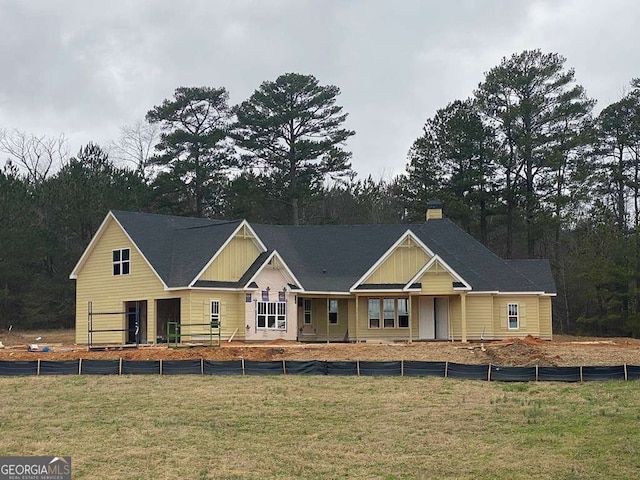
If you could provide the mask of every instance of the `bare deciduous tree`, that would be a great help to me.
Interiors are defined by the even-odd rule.
[[[150,123],[143,120],[139,120],[132,125],[123,126],[120,130],[120,137],[109,145],[109,149],[110,157],[115,161],[134,165],[135,170],[139,173],[142,178],[147,178],[149,162],[155,151],[155,145],[159,142],[160,125]]]
[[[20,168],[26,170],[28,181],[33,184],[38,184],[45,180],[52,171],[54,171],[64,163],[68,157],[67,138],[62,133],[58,137],[38,136],[15,129],[10,131],[0,128],[0,152],[7,154],[9,160]]]

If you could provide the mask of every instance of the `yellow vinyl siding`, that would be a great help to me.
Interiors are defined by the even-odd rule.
[[[551,340],[552,336],[552,302],[551,297],[538,297],[539,305],[539,318],[540,338],[545,339]]]
[[[395,283],[407,283],[430,259],[428,254],[409,237],[403,243],[398,246],[391,254],[363,283],[368,284]]]
[[[123,312],[127,301],[147,301],[147,341],[155,341],[155,322],[156,318],[155,299],[164,298],[185,298],[186,292],[165,292],[161,282],[132,244],[119,226],[113,219],[109,218],[105,230],[77,275],[76,286],[76,343],[87,344],[88,316],[88,302],[92,300],[94,312]],[[112,270],[112,250],[130,248],[130,275],[114,276]],[[122,329],[125,325],[125,315],[111,315],[109,316],[94,316],[93,329]],[[94,334],[93,343],[124,343],[125,339],[123,331]]]
[[[461,302],[460,295],[453,295],[449,297],[449,312],[450,330],[452,334],[453,339],[460,340],[462,335]],[[467,312],[468,310],[468,303],[469,298],[467,296]]]
[[[220,301],[220,315],[221,335],[223,339],[229,339],[237,328],[234,340],[243,339],[245,334],[245,292],[224,292],[192,290],[188,298],[189,310],[189,315],[182,318],[181,327],[182,332],[195,334],[208,333],[209,329],[206,325],[189,327],[190,324],[208,324],[210,320],[210,301],[215,300]],[[189,341],[189,338],[184,338],[183,341]]]
[[[539,327],[538,306],[538,296],[534,295],[522,296],[496,295],[494,298],[494,335],[498,338],[518,337],[520,338],[529,335],[536,336],[540,335]],[[507,322],[507,304],[514,303],[518,304],[519,329],[509,329]]]
[[[348,328],[349,340],[354,341],[356,340],[356,323],[357,317],[356,306],[356,302],[355,298],[349,298],[344,300],[347,302],[348,320]],[[359,302],[358,307],[362,308]]]
[[[422,285],[421,289],[423,294],[433,295],[452,294],[454,293],[453,286],[454,279],[451,274],[441,271],[435,271],[431,269],[422,276],[420,281]]]
[[[477,296],[467,295],[466,300],[467,337],[470,340],[476,340],[481,338],[488,339],[493,338],[493,331],[494,327],[493,316],[493,297],[489,295],[485,296]]]
[[[244,226],[243,229],[230,241],[198,279],[198,280],[221,281],[238,281],[259,255],[261,253],[249,231]]]

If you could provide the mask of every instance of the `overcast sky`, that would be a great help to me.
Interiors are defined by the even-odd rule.
[[[120,128],[143,118],[149,109],[171,96],[177,86],[225,86],[229,91],[233,105],[249,97],[262,81],[273,80],[286,71],[315,75],[321,84],[335,84],[342,90],[338,102],[348,114],[348,127],[356,131],[346,147],[353,152],[352,166],[361,175],[387,178],[405,169],[407,151],[420,133],[425,120],[450,101],[469,97],[486,72],[506,56],[532,48],[562,54],[599,109],[618,99],[632,78],[640,76],[639,36],[640,2],[633,0],[457,0],[310,0],[156,1],[0,0],[0,128],[21,130],[39,135],[67,135],[72,153],[89,140],[102,144],[117,137]]]

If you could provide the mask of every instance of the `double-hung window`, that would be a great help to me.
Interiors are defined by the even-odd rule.
[[[508,303],[507,306],[507,313],[508,329],[519,329],[519,311],[517,303]]]
[[[370,298],[368,304],[368,308],[369,328],[380,328],[380,298]]]
[[[309,325],[312,323],[312,300],[307,298],[305,298],[304,300],[303,298],[304,320],[304,324]]]
[[[112,251],[112,260],[113,274],[114,276],[127,275],[130,273],[130,251],[129,247],[124,249],[117,249]]]
[[[329,302],[328,309],[328,313],[329,323],[332,324],[338,324],[338,300],[336,299],[330,299]]]
[[[258,301],[257,304],[256,315],[257,329],[280,330],[286,330],[286,302],[272,302]]]
[[[370,298],[368,302],[368,310],[369,328],[384,328],[388,329],[403,328],[409,328],[409,298]]]
[[[383,328],[395,328],[395,298],[384,298],[383,301]]]
[[[409,326],[408,298],[398,298],[397,301],[398,325],[399,328],[408,328]]]
[[[220,300],[211,300],[210,305],[211,305],[210,310],[210,316],[211,328],[215,329],[219,328],[220,324]]]

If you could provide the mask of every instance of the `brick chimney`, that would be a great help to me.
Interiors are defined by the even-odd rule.
[[[442,219],[443,217],[442,206],[442,202],[439,200],[432,200],[427,203],[426,221],[433,219]]]

